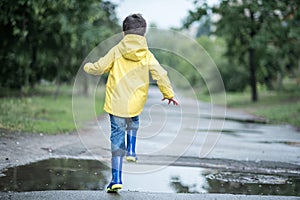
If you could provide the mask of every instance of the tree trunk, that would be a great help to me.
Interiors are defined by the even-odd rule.
[[[255,54],[255,50],[250,44],[249,50],[248,48],[249,58],[250,76],[250,80],[251,92],[252,102],[254,102],[258,101],[257,89],[256,70],[256,62]],[[250,35],[251,40],[253,40],[256,33],[255,27],[251,26],[251,30]],[[255,20],[253,12],[250,11],[250,18],[253,24]]]
[[[37,81],[37,77],[36,73],[38,72],[35,71],[36,67],[37,55],[38,49],[36,45],[34,44],[33,43],[32,49],[31,62],[29,67],[31,71],[31,73],[29,75],[29,81],[28,83],[30,87],[30,89],[33,89],[35,85],[35,84]]]
[[[255,103],[258,99],[257,90],[256,72],[255,55],[255,50],[253,48],[249,48],[249,52],[248,50],[249,55],[249,59],[250,75],[250,83],[252,95],[251,95],[253,103],[254,101]]]
[[[300,85],[300,58],[298,61],[298,69],[296,69],[296,74],[295,72],[296,75],[296,80],[298,88]]]

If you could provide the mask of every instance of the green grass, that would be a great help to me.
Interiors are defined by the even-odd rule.
[[[68,95],[65,91],[55,99],[52,94],[43,94],[43,96],[20,97],[0,98],[0,128],[15,131],[22,131],[34,133],[47,133],[52,134],[73,132],[76,128],[73,118],[72,100],[71,91],[72,87],[68,87]],[[101,95],[97,95],[96,102],[97,102],[96,113],[93,104],[90,103],[95,101],[92,96],[87,98],[80,96],[76,97],[76,108],[77,116],[80,116],[79,122],[82,122],[93,119],[97,115],[103,112],[102,108],[103,102]],[[79,127],[83,125],[80,123]]]
[[[291,91],[259,91],[259,98],[258,102],[251,102],[250,97],[250,92],[240,93],[226,93],[227,106],[230,108],[240,109],[248,112],[257,116],[263,117],[269,120],[270,123],[277,124],[290,124],[295,126],[300,127],[300,91],[296,90]]]

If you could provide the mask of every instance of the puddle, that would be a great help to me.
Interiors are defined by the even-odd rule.
[[[251,134],[260,134],[264,133],[261,131],[250,129],[228,129],[222,128],[224,129],[197,129],[197,132],[200,133],[208,133],[206,132],[220,133],[233,136],[236,137],[243,137],[242,133]],[[186,128],[185,130],[191,131],[194,132],[195,130],[191,128]]]
[[[89,160],[61,159],[50,159],[30,164],[9,169],[6,171],[2,172],[5,176],[0,177],[0,191],[15,191],[19,192],[24,191],[31,191],[54,190],[94,190],[103,189],[107,183],[106,176],[109,175],[104,173],[109,173],[109,168],[100,162]]]
[[[294,141],[263,141],[259,143],[268,144],[284,144],[289,146],[300,147],[300,142]]]
[[[253,118],[243,118],[224,116],[215,116],[205,115],[201,115],[201,118],[210,119],[218,119],[222,120],[224,119],[228,121],[231,121],[243,123],[248,123],[263,124],[267,124],[268,122],[269,121],[263,118],[257,118],[259,117]]]
[[[228,172],[201,168],[185,167],[169,166],[156,172],[135,174],[123,173],[124,190],[137,191],[180,193],[217,193],[240,194],[277,195],[285,195],[300,196],[300,177],[296,177],[273,175],[256,174],[236,172]],[[61,159],[50,159],[27,165],[11,168],[3,172],[2,176],[0,176],[0,191],[15,191],[19,192],[24,191],[59,190],[104,190],[110,178],[110,169],[99,161],[89,160]],[[138,164],[131,167],[144,167]]]
[[[206,175],[209,187],[208,189],[210,193],[223,193],[229,190],[231,194],[237,194],[260,195],[273,195],[296,196],[300,196],[300,177],[285,177],[274,175],[250,174],[235,173],[231,173],[227,172],[227,173],[222,172],[220,173]]]

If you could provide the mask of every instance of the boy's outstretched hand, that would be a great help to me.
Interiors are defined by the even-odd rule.
[[[168,104],[172,103],[171,102],[175,105],[177,106],[178,104],[179,106],[179,102],[173,98],[170,99],[164,98],[161,100],[163,101],[167,99],[168,100]]]

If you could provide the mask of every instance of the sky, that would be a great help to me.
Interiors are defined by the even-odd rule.
[[[193,0],[112,0],[110,1],[118,5],[116,11],[117,15],[120,20],[120,24],[126,16],[135,13],[141,13],[147,22],[148,26],[152,23],[155,23],[159,28],[163,29],[174,28],[178,28],[182,26],[182,22],[188,14],[188,10],[193,10],[194,5],[193,4]]]

